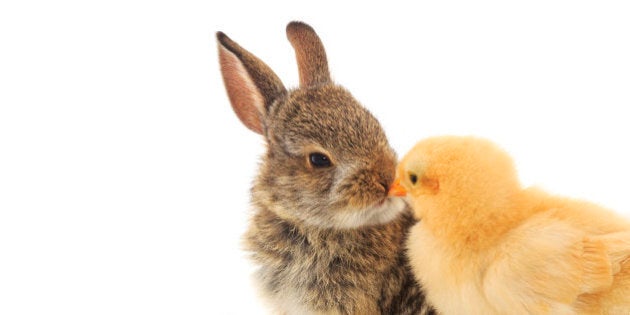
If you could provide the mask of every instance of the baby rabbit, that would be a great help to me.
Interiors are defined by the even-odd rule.
[[[245,126],[264,137],[267,149],[252,189],[252,201],[255,211],[245,237],[246,249],[252,252],[253,259],[260,267],[256,275],[263,295],[277,312],[285,314],[432,314],[432,310],[424,301],[424,295],[410,272],[404,248],[408,228],[415,223],[408,207],[400,199],[387,197],[395,175],[396,157],[378,121],[343,88],[333,83],[330,77],[325,50],[317,35],[311,27],[301,22],[291,22],[287,27],[288,38],[295,50],[299,70],[300,88],[288,91],[274,72],[263,62],[222,33],[217,33],[221,70],[229,99],[236,114]]]

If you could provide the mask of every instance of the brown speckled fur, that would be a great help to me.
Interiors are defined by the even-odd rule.
[[[327,313],[332,309],[339,310],[338,314],[427,314],[428,310],[420,289],[406,267],[407,260],[401,248],[406,236],[406,230],[415,222],[408,212],[390,224],[343,231],[296,225],[281,219],[270,211],[258,210],[246,236],[247,248],[252,251],[255,262],[261,266],[259,273],[265,290],[268,294],[281,296],[289,291],[295,291],[303,303],[310,305],[315,312]]]
[[[217,34],[222,73],[230,101],[237,115],[247,127],[265,137],[267,148],[252,190],[252,203],[255,211],[245,238],[245,243],[259,269],[257,277],[263,295],[279,314],[428,314],[434,312],[425,304],[423,294],[411,274],[403,247],[409,227],[415,223],[408,208],[399,200],[386,197],[394,177],[396,158],[378,121],[352,97],[350,93],[330,80],[325,52],[319,39],[310,26],[300,22],[292,22],[287,27],[287,34],[296,52],[300,74],[300,89],[287,90],[270,68],[257,58],[221,33]],[[309,155],[315,152],[329,156],[332,166],[316,167],[309,162]]]

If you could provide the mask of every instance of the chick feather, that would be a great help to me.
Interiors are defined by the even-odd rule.
[[[443,314],[630,314],[630,220],[590,202],[551,195],[537,188],[523,188],[519,182],[513,162],[507,153],[488,140],[472,137],[443,136],[422,140],[402,159],[397,168],[397,182],[406,191],[408,200],[420,221],[412,228],[407,244],[410,261],[415,275],[426,291],[428,300]]]

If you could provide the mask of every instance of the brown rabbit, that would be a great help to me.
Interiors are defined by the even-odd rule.
[[[415,222],[403,201],[386,196],[394,178],[396,158],[378,121],[352,97],[349,92],[331,81],[325,51],[317,35],[311,27],[301,22],[292,22],[287,27],[287,35],[295,50],[299,68],[300,88],[288,91],[274,72],[264,63],[222,33],[217,33],[221,70],[232,107],[243,124],[266,139],[267,149],[252,189],[252,200],[255,211],[248,231],[245,236],[246,246],[259,266],[257,277],[263,294],[279,314],[428,314],[434,313],[425,302],[423,294],[410,272],[403,248],[408,230]]]

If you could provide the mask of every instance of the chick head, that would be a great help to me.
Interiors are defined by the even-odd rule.
[[[389,194],[396,195],[407,195],[416,213],[417,217],[421,218],[437,208],[441,211],[458,212],[469,210],[495,209],[520,188],[513,161],[507,153],[493,143],[487,140],[473,137],[443,136],[425,139],[416,144],[403,158],[397,167],[395,184]]]

